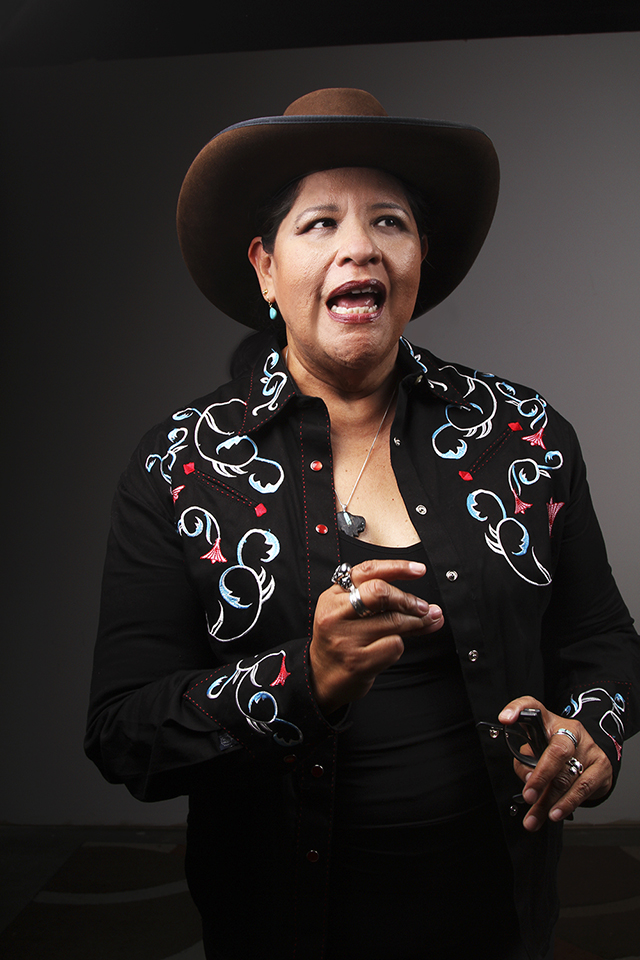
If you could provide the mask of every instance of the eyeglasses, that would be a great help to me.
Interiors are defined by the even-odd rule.
[[[508,725],[482,722],[476,724],[480,730],[486,729],[491,739],[496,739],[502,734],[510,751],[515,758],[526,766],[534,768],[548,744],[545,730],[539,709],[530,708],[521,711],[516,722]]]

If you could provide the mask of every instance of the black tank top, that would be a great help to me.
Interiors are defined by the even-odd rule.
[[[351,728],[339,736],[336,802],[329,887],[327,960],[434,960],[473,956],[479,960],[525,960],[513,903],[513,874],[452,636],[446,624],[434,634],[407,639],[401,660],[380,674],[368,694],[350,706]],[[443,606],[422,544],[400,549],[380,547],[344,537],[341,541],[342,558],[353,566],[367,558],[404,558],[425,562],[428,573],[420,580],[396,583],[400,588]]]
[[[405,639],[405,650],[398,662],[379,674],[367,696],[351,705],[352,726],[339,739],[336,815],[337,825],[382,825],[437,822],[465,814],[491,797],[491,790],[453,638],[445,613],[445,625],[435,633]],[[408,548],[381,547],[344,536],[341,540],[342,557],[353,566],[366,559],[407,559],[424,563],[428,573],[419,580],[397,581],[395,585],[442,607],[441,600],[424,547],[419,543]]]

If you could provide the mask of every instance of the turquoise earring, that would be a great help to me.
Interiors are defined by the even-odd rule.
[[[275,300],[271,301],[268,298],[268,290],[265,288],[263,291],[263,295],[265,299],[269,305],[269,316],[271,321],[274,321],[278,315],[278,311],[275,305]]]

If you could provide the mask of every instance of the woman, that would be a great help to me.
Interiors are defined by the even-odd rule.
[[[145,801],[190,794],[187,879],[203,918],[207,958],[417,958],[471,955],[499,960],[545,957],[556,913],[555,876],[562,822],[580,803],[600,801],[612,790],[623,739],[638,727],[632,684],[639,677],[637,635],[612,579],[589,497],[579,448],[571,427],[531,389],[441,361],[403,339],[409,321],[445,298],[468,272],[489,228],[497,198],[498,167],[491,141],[474,127],[391,117],[363,90],[323,90],[301,98],[281,116],[240,123],[216,136],[194,161],[181,191],[177,225],[185,259],[200,289],[223,311],[251,327],[264,327],[245,372],[150,432],[136,452],[117,493],[107,560],[86,751],[106,775]],[[527,708],[539,708],[549,746],[513,762],[503,737]]]

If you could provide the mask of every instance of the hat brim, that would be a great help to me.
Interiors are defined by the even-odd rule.
[[[271,116],[239,123],[224,130],[204,147],[189,169],[180,194],[177,213],[178,234],[183,256],[193,279],[208,299],[225,314],[250,327],[259,328],[265,308],[255,273],[247,257],[249,243],[259,232],[257,212],[266,200],[291,181],[314,171],[351,166],[381,169],[408,182],[425,198],[429,213],[429,253],[424,263],[414,317],[426,312],[446,298],[464,278],[479,253],[494,216],[499,186],[499,165],[492,141],[476,127],[430,120],[371,116],[311,116]]]

